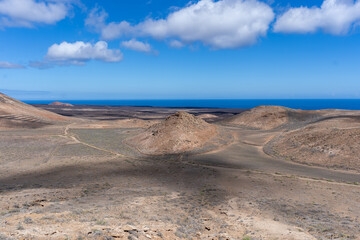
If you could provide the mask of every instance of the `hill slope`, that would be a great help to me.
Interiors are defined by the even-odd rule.
[[[268,130],[280,127],[286,125],[291,124],[296,126],[298,124],[304,124],[309,123],[316,120],[320,118],[323,113],[328,113],[329,110],[324,111],[322,110],[312,111],[293,109],[280,106],[258,106],[242,113],[241,113],[223,121],[226,124],[244,126],[257,129]]]
[[[189,151],[202,146],[216,134],[216,127],[193,115],[183,112],[178,112],[168,117],[162,122],[153,125],[143,132],[136,136],[130,138],[125,141],[128,145],[132,146],[138,149],[141,153],[153,155],[170,154],[174,154]]]
[[[51,124],[56,121],[63,121],[68,119],[63,116],[41,109],[32,106],[19,101],[1,93],[0,94],[0,128],[36,128]]]
[[[302,163],[330,167],[349,169],[354,169],[360,172],[360,115],[345,115],[319,121],[302,128],[284,133],[270,142],[272,153],[280,157]]]
[[[225,120],[224,122],[228,124],[245,126],[253,128],[262,129],[266,130],[275,128],[280,126],[288,122],[289,120],[288,112],[291,110],[288,108],[277,106],[259,106],[256,107]]]

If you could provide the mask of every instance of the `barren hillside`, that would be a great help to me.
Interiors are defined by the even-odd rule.
[[[251,109],[247,111],[234,116],[229,119],[225,120],[226,123],[234,125],[241,125],[253,128],[262,129],[266,130],[275,128],[287,123],[289,119],[288,114],[289,108],[282,107],[278,106],[260,106]]]
[[[298,162],[329,167],[334,167],[346,169],[350,168],[360,171],[360,116],[349,116],[345,117],[333,118],[315,123],[291,132],[286,132],[272,142],[272,148],[275,154],[284,158],[293,160]]]
[[[134,137],[127,139],[126,143],[138,149],[141,153],[154,155],[167,154],[173,154],[192,150],[201,146],[216,134],[216,127],[193,115],[183,112],[178,112],[168,117],[163,121],[150,127],[142,133]]]
[[[307,111],[295,109],[292,109],[280,106],[259,106],[234,116],[222,122],[227,124],[234,125],[243,126],[257,129],[268,130],[277,128],[282,126],[291,124],[308,123],[316,120],[320,118],[321,114],[329,114],[329,110],[323,111]]]
[[[10,97],[0,93],[0,128],[35,128],[43,126],[50,124],[55,121],[63,121],[67,119],[66,117],[57,114],[41,109],[37,108],[14,99]]]

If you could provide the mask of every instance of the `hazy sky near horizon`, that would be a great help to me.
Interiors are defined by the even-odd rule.
[[[180,0],[102,0],[0,0],[0,91],[22,100],[41,99],[160,99],[276,98],[360,98],[360,0],[305,0],[301,1],[269,0],[202,0],[198,1]]]

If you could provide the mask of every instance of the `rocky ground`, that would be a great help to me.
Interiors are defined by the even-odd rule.
[[[268,148],[272,148],[269,152],[276,157],[286,159],[297,162],[310,165],[321,166],[332,168],[352,170],[360,172],[360,114],[356,115],[345,115],[343,114],[339,116],[324,117],[314,122],[298,128],[288,131],[282,133],[277,136],[268,144]]]
[[[123,142],[129,137],[134,136],[162,119],[162,114],[176,111],[178,109],[162,109],[152,114],[148,109],[143,120],[137,114],[139,120],[124,121],[97,108],[88,107],[89,113],[67,110],[73,117],[78,112],[83,120],[48,125],[37,129],[0,130],[0,239],[245,239],[360,239],[360,190],[359,186],[360,176],[357,172],[345,169],[337,170],[299,164],[292,161],[265,154],[263,148],[285,130],[255,130],[238,126],[227,126],[216,124],[219,130],[232,134],[223,143],[203,151],[161,156],[145,156]],[[221,121],[224,116],[215,110],[213,114]],[[127,110],[127,114],[134,114]]]

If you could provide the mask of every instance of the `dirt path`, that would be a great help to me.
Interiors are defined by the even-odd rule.
[[[355,173],[312,166],[308,166],[288,161],[276,159],[268,155],[263,152],[263,146],[274,136],[279,133],[275,131],[258,131],[232,127],[228,127],[236,136],[234,143],[230,145],[212,152],[190,156],[186,156],[188,161],[203,165],[229,168],[247,170],[251,170],[273,174],[291,175],[301,177],[348,183],[360,183],[360,174]],[[65,127],[64,134],[66,137],[70,138],[76,142],[98,150],[112,154],[118,157],[129,157],[117,151],[111,150],[111,146],[107,147],[106,143],[102,142],[100,146],[92,142],[90,143],[81,137],[76,137],[76,135],[70,131],[71,127],[71,123]]]
[[[92,148],[97,150],[109,153],[115,155],[117,157],[128,157],[118,152],[113,151],[102,148],[99,147],[82,141],[76,137],[77,136],[69,132],[70,128],[71,130],[71,125],[73,125],[73,123],[67,125],[64,130],[64,136],[69,138],[76,142]]]
[[[359,186],[342,182],[359,179],[359,175],[336,171],[275,160],[263,153],[262,147],[277,132],[231,129],[237,137],[234,143],[207,154],[157,157],[147,158],[143,156],[131,158],[131,153],[121,141],[135,132],[124,129],[77,129],[76,124],[38,130],[27,130],[2,132],[0,136],[0,148],[2,164],[0,168],[0,239],[187,239],[292,239],[359,239]],[[322,175],[337,182],[312,179]]]
[[[255,170],[274,174],[275,173],[318,179],[323,179],[333,181],[352,183],[356,183],[360,182],[360,174],[317,167],[303,165],[287,161],[275,159],[265,154],[262,149],[264,144],[275,134],[267,132],[232,128],[232,130],[237,132],[239,141],[236,142],[225,149],[217,152],[199,155],[191,156],[189,160],[201,164],[206,165],[249,170]]]

